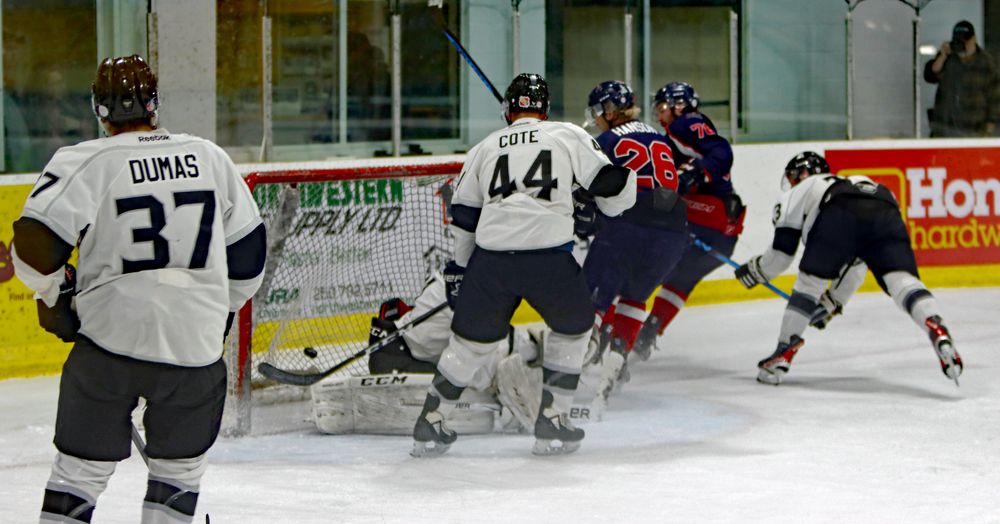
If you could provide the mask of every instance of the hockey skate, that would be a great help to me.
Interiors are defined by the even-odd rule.
[[[961,358],[955,349],[949,333],[946,327],[941,324],[941,318],[936,315],[926,319],[925,324],[928,329],[928,333],[938,357],[941,365],[942,371],[947,377],[953,379],[957,386],[959,383],[958,378],[961,374],[963,370],[963,363]]]
[[[535,423],[534,433],[536,438],[532,453],[541,456],[568,454],[578,450],[585,435],[584,430],[575,427],[571,424],[568,413],[559,413],[552,407],[553,401],[553,394],[548,391],[543,391],[541,409]],[[557,440],[561,445],[554,445]]]
[[[803,346],[804,340],[800,337],[793,335],[788,343],[783,343],[779,342],[777,348],[773,354],[758,363],[759,373],[758,371],[757,381],[765,384],[776,385],[780,384],[784,375],[789,371],[791,363],[798,350]]]
[[[437,409],[440,405],[440,400],[437,396],[428,394],[423,410],[415,425],[413,433],[414,437],[414,444],[410,455],[417,458],[438,456],[444,454],[457,439],[457,434],[446,426],[443,415]]]
[[[650,315],[643,324],[637,336],[632,352],[642,361],[647,361],[651,356],[653,350],[656,349],[656,341],[659,334],[660,319],[654,315]]]
[[[621,355],[622,363],[621,367],[615,377],[614,388],[616,392],[620,391],[623,385],[629,382],[631,378],[628,362],[630,353],[627,349],[627,344],[625,340],[617,337],[612,339],[609,354],[616,354]]]

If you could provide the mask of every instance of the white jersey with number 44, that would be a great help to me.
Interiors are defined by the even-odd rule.
[[[573,186],[588,188],[601,168],[611,163],[595,141],[579,126],[563,122],[543,121],[533,118],[521,118],[509,126],[491,134],[469,151],[462,173],[457,183],[452,203],[482,210],[475,233],[476,246],[495,251],[520,251],[555,247],[573,241]],[[602,207],[606,214],[617,215],[632,204],[628,203],[615,210],[613,205]]]
[[[48,164],[26,201],[22,215],[42,222],[66,242],[79,245],[80,261],[77,273],[77,310],[81,320],[80,332],[108,351],[144,360],[187,366],[204,366],[220,358],[226,316],[248,298],[229,294],[226,246],[244,237],[262,222],[251,193],[226,152],[211,142],[197,137],[158,131],[124,133],[60,149]]]

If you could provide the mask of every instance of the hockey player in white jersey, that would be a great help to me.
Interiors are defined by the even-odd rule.
[[[635,173],[612,165],[587,132],[572,124],[546,121],[549,108],[548,85],[539,74],[518,74],[504,94],[503,111],[508,127],[491,134],[469,151],[452,200],[452,230],[455,236],[455,261],[444,270],[451,293],[456,289],[452,337],[438,364],[435,378],[414,428],[414,457],[444,453],[458,436],[445,423],[458,398],[482,366],[490,361],[498,343],[507,335],[509,322],[522,298],[532,305],[551,329],[543,357],[543,394],[534,427],[536,454],[568,453],[577,450],[585,433],[570,423],[568,412],[579,379],[593,320],[589,291],[580,268],[571,253],[574,231],[572,192],[579,186],[593,194],[601,211],[614,217],[633,205],[635,200]]]
[[[117,464],[131,454],[131,416],[140,396],[147,400],[144,421],[149,474],[141,521],[148,524],[192,522],[208,451],[218,435],[226,388],[226,369],[221,360],[223,338],[234,313],[259,288],[264,263],[265,231],[252,195],[224,150],[206,140],[157,128],[157,79],[141,56],[107,58],[100,64],[92,89],[93,110],[108,136],[60,149],[45,167],[14,226],[13,259],[17,276],[37,294],[41,326],[74,344],[62,371],[54,443],[58,451],[44,495],[40,522],[89,523],[97,502]],[[66,264],[75,245],[80,252],[76,277]]]
[[[772,245],[764,254],[751,259],[736,270],[737,279],[748,288],[773,279],[789,266],[801,240],[805,248],[794,287],[783,317],[777,347],[774,353],[759,362],[758,382],[778,385],[788,371],[793,358],[803,343],[802,334],[810,323],[822,328],[840,309],[864,278],[865,267],[870,268],[880,286],[929,336],[944,374],[956,382],[963,369],[963,363],[942,320],[937,301],[920,280],[914,254],[897,202],[888,189],[863,176],[840,177],[832,175],[825,159],[816,153],[807,151],[792,158],[786,166],[782,182],[786,190],[773,211],[775,233]],[[831,279],[836,281],[830,289],[824,290]]]

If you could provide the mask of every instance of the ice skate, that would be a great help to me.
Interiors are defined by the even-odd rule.
[[[414,427],[414,444],[410,455],[417,458],[438,456],[444,454],[457,439],[457,434],[446,426],[443,415],[436,409],[440,406],[440,399],[436,396],[428,394],[423,410]]]
[[[533,454],[542,456],[568,454],[578,450],[585,435],[584,430],[574,427],[570,421],[568,413],[560,413],[552,407],[553,397],[549,391],[543,391],[541,409],[538,418],[536,419],[534,432],[536,439],[532,452]],[[561,445],[555,445],[556,440]]]
[[[957,386],[959,383],[958,378],[961,374],[963,370],[963,363],[961,358],[955,349],[949,333],[946,327],[941,324],[941,318],[936,315],[926,319],[925,324],[928,329],[928,333],[938,357],[941,365],[942,371],[945,375],[955,381]]]
[[[758,363],[759,373],[758,371],[757,381],[765,384],[776,385],[780,384],[785,374],[789,371],[792,360],[805,341],[800,337],[792,335],[789,343],[778,343],[777,348],[773,354]]]
[[[647,361],[651,356],[652,351],[656,348],[656,342],[659,332],[660,319],[654,315],[650,315],[643,324],[639,332],[632,351],[641,361]]]

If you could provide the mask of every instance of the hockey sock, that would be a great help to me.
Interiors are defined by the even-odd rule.
[[[925,323],[926,319],[936,315],[940,317],[940,311],[936,299],[920,280],[915,276],[903,271],[895,271],[884,275],[883,280],[889,293],[899,308],[907,313],[917,325],[926,332],[928,329]]]
[[[45,492],[40,522],[89,522],[98,498],[105,489],[108,481],[115,470],[117,462],[92,461],[75,457],[59,452],[53,464],[51,474]]]
[[[779,336],[779,342],[788,344],[793,336],[801,337],[819,303],[819,297],[823,291],[826,281],[815,276],[805,273],[800,273],[797,278],[783,316]]]
[[[645,303],[641,301],[625,300],[620,300],[617,305],[614,318],[612,322],[613,328],[612,334],[614,338],[619,338],[625,341],[627,351],[631,351],[639,331],[646,317]]]
[[[144,500],[142,514],[142,522],[160,524],[189,523],[193,521],[199,494],[197,490],[166,479],[156,479],[151,476],[148,480],[146,494]]]
[[[650,315],[659,319],[658,335],[662,335],[669,324],[675,317],[681,308],[683,308],[688,296],[676,290],[663,286],[656,295]]]
[[[570,374],[554,370],[547,367],[543,367],[543,391],[549,392],[552,395],[553,401],[551,406],[556,412],[561,414],[569,412],[572,402],[574,393],[577,388],[580,376],[579,373],[574,374]],[[542,409],[546,408],[543,404]]]

